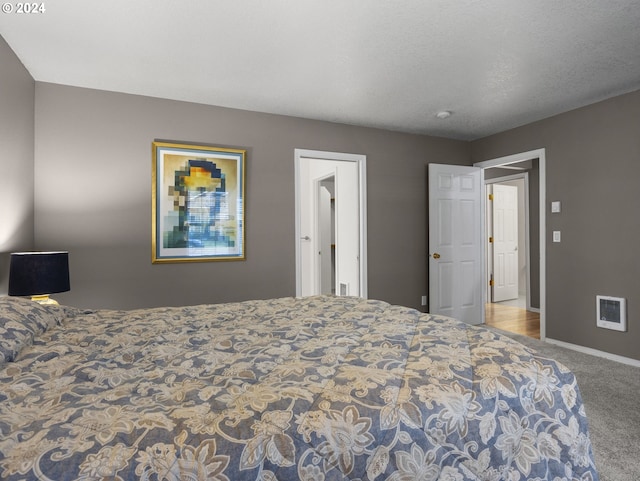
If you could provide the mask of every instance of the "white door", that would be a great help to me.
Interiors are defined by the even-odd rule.
[[[517,298],[519,294],[518,229],[518,189],[514,186],[494,184],[493,189],[493,291],[492,302],[498,302]]]
[[[321,180],[330,176],[334,176],[334,209],[335,263],[333,268],[335,272],[335,294],[367,297],[366,272],[366,231],[365,156],[350,154],[342,154],[296,149],[296,295],[301,297],[323,293],[321,267],[327,264],[320,261],[323,252],[322,239],[318,229],[321,213],[319,207],[320,199],[317,188]]]
[[[483,174],[481,168],[451,165],[429,164],[429,312],[453,317],[471,324],[480,324],[484,322],[482,248],[482,190]]]
[[[341,162],[338,167],[335,182],[335,264],[336,294],[344,296],[360,296],[359,273],[360,266],[359,233],[359,216],[358,203],[359,193],[357,167],[355,163]]]

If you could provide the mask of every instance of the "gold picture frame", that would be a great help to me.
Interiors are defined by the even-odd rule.
[[[187,144],[153,141],[152,146],[152,263],[221,261],[244,260],[245,256],[245,166],[246,150]]]

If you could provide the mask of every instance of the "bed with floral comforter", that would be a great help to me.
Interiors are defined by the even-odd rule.
[[[173,480],[391,480],[454,481],[597,480],[585,414],[575,377],[566,368],[495,332],[380,301],[319,296],[223,304],[131,310],[85,310],[61,306],[46,307],[20,298],[0,297],[0,480]]]

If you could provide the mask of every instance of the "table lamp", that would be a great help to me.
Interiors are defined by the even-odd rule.
[[[44,304],[58,304],[58,302],[50,298],[50,294],[69,291],[70,287],[68,257],[68,252],[60,251],[56,252],[23,252],[11,253],[10,261],[9,287],[8,292],[9,296],[31,296],[31,300]]]

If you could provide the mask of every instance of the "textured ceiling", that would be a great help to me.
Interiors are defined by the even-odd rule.
[[[34,14],[0,13],[0,32],[36,80],[49,82],[416,133],[471,140],[640,88],[640,2],[636,0],[263,0],[44,0],[46,12]],[[438,110],[451,110],[453,115],[443,121],[435,117]]]

